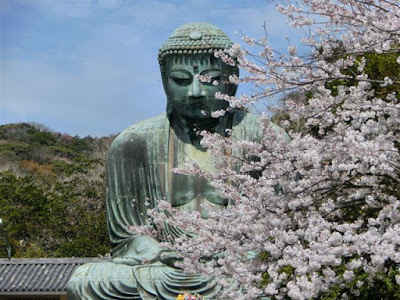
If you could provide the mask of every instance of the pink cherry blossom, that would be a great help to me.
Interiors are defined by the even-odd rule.
[[[197,211],[191,213],[175,210],[161,200],[158,210],[151,211],[152,222],[161,228],[165,222],[193,233],[191,238],[181,237],[163,245],[182,258],[180,266],[187,272],[218,276],[226,283],[232,278],[240,283],[241,289],[221,296],[221,299],[255,299],[258,294],[277,298],[305,299],[316,298],[334,286],[345,286],[351,282],[357,282],[350,291],[342,291],[341,298],[359,295],[360,290],[367,282],[355,279],[357,272],[363,272],[373,278],[378,272],[386,273],[388,264],[396,269],[395,281],[400,286],[400,202],[398,198],[400,166],[399,144],[400,136],[400,109],[399,94],[382,95],[374,91],[373,84],[385,87],[400,84],[399,78],[370,79],[364,71],[368,53],[400,53],[400,7],[398,0],[311,0],[295,1],[287,0],[276,9],[285,15],[292,26],[303,28],[306,33],[301,42],[310,49],[308,55],[300,55],[297,47],[289,46],[287,54],[278,55],[266,39],[243,38],[253,51],[243,49],[237,43],[230,49],[215,54],[225,62],[248,71],[246,76],[228,78],[233,83],[249,82],[262,89],[257,95],[233,97],[218,93],[215,97],[229,101],[229,109],[245,108],[262,99],[269,99],[280,93],[287,93],[284,110],[288,117],[280,126],[290,129],[291,142],[284,139],[281,129],[264,117],[260,118],[260,131],[264,136],[258,141],[239,140],[230,134],[223,136],[203,131],[201,144],[214,156],[215,172],[207,172],[195,164],[176,171],[185,174],[194,174],[208,178],[221,197],[229,200],[230,205],[222,211],[208,207],[209,217],[203,220]],[[134,228],[146,234],[161,234],[150,226],[146,228]],[[338,82],[335,94],[325,83]],[[343,70],[352,68],[358,72],[352,76]],[[303,130],[295,130],[295,124],[304,124]],[[218,118],[224,112],[218,111],[213,115]],[[351,79],[353,84],[339,84]],[[257,53],[253,50],[258,47],[262,49]]]

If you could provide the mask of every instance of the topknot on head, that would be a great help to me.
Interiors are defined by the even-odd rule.
[[[186,24],[177,28],[159,50],[158,58],[162,75],[164,72],[164,60],[168,55],[181,54],[212,54],[220,50],[224,50],[229,48],[234,44],[225,33],[219,27],[206,23],[189,23],[191,24]]]

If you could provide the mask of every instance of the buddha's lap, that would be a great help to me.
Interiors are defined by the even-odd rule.
[[[181,270],[172,268],[161,263],[133,266],[109,262],[91,263],[80,266],[75,272],[69,283],[68,289],[71,293],[68,299],[147,299],[140,296],[145,294],[152,295],[158,295],[161,291],[164,299],[176,299],[176,295],[185,292],[190,291],[204,293],[208,294],[213,293],[220,289],[217,282],[216,278],[202,276],[197,274],[191,275],[183,273]],[[150,296],[148,299],[158,299]]]

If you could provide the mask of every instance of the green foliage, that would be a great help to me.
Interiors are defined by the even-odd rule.
[[[8,172],[4,172],[0,178],[0,193],[2,196],[0,200],[0,206],[2,207],[3,229],[11,236],[17,236],[23,239],[30,238],[31,236],[31,230],[37,230],[37,227],[47,222],[46,208],[46,204],[47,199],[43,188],[33,183],[32,176],[28,176],[19,178]]]
[[[90,138],[81,139],[77,136],[75,136],[72,141],[72,143],[71,147],[74,151],[78,152],[87,151],[89,150],[89,144],[87,140]]]
[[[357,85],[356,76],[361,75],[357,68],[365,58],[365,63],[364,72],[372,82],[371,83],[371,87],[374,91],[375,97],[385,99],[388,94],[394,93],[399,94],[400,92],[400,83],[395,83],[387,86],[383,86],[378,82],[373,81],[383,81],[385,77],[391,78],[395,81],[400,81],[400,66],[396,60],[399,54],[395,53],[386,53],[382,54],[374,53],[367,53],[364,55],[356,58],[356,63],[350,68],[343,70],[343,74],[350,76],[352,79],[344,80],[346,79],[339,79],[327,82],[326,82],[325,86],[332,91],[333,96],[338,96],[338,86],[353,86]]]
[[[0,126],[0,139],[11,140],[17,140],[21,142],[32,144],[45,145],[51,145],[57,142],[57,138],[54,133],[46,130],[43,130],[44,126],[41,128],[36,128],[39,126],[26,123],[21,123],[17,124],[9,124]]]
[[[0,228],[0,236],[4,236],[11,243],[13,257],[91,257],[105,254],[109,252],[109,240],[107,234],[105,209],[104,166],[104,160],[110,144],[113,138],[109,137],[98,139],[87,137],[83,139],[51,132],[42,125],[21,123],[22,124],[9,124],[0,126],[0,160],[3,166],[0,170],[0,216],[3,220],[3,224]],[[6,257],[6,244],[0,241],[0,257]]]
[[[372,278],[361,269],[354,270],[355,276],[344,286],[337,285],[321,296],[321,300],[331,300],[340,299],[342,294],[346,292],[348,300],[375,300],[373,299],[391,300],[400,299],[400,286],[396,282],[395,276],[400,274],[399,271],[394,263],[388,263],[386,267],[388,271],[382,272],[378,272],[378,274]],[[342,268],[342,272],[336,272],[343,277],[344,267],[343,265],[337,268]]]
[[[289,265],[284,265],[286,266],[282,266],[279,271],[280,275],[282,273],[284,273],[289,277],[294,274],[294,269],[293,267]]]
[[[349,87],[358,85],[356,78],[360,73],[357,69],[360,65],[362,60],[365,59],[365,63],[364,72],[368,77],[371,82],[371,89],[374,90],[374,97],[385,99],[388,94],[393,94],[400,95],[400,66],[397,62],[398,53],[386,53],[382,54],[374,53],[367,53],[362,56],[356,57],[356,62],[351,68],[343,69],[342,73],[350,77],[349,79],[336,79],[325,82],[325,87],[330,90],[333,96],[338,96],[338,86],[342,86]],[[272,117],[273,122],[280,124],[284,121],[289,121],[288,131],[307,133],[319,138],[318,130],[318,126],[306,126],[305,119],[295,120],[291,120],[290,116],[285,108],[285,102],[289,99],[294,99],[298,102],[307,104],[317,91],[309,91],[303,94],[297,91],[295,91],[281,98],[282,108],[278,110]],[[333,61],[344,58],[343,51],[339,48],[334,50],[331,58],[325,58],[323,59]],[[385,77],[389,77],[395,81],[392,85],[384,86],[380,86]],[[334,115],[338,107],[331,107],[330,110]]]
[[[381,54],[373,53],[369,53],[356,57],[356,64],[350,68],[343,69],[342,73],[352,78],[347,79],[338,79],[325,82],[325,87],[331,91],[331,95],[338,96],[339,86],[349,87],[358,85],[356,78],[360,73],[357,69],[365,59],[364,71],[370,81],[373,96],[384,100],[390,94],[400,95],[400,66],[397,62],[398,53]],[[354,277],[344,285],[336,285],[319,298],[327,300],[341,299],[344,292],[348,299],[372,300],[377,299],[400,299],[400,285],[396,283],[396,275],[400,275],[399,264],[392,261],[387,261],[383,270],[373,277],[369,275],[362,269],[354,270]],[[276,123],[285,122],[289,124],[286,130],[304,134],[310,134],[317,138],[321,138],[318,125],[312,126],[306,126],[305,119],[292,120],[285,106],[286,101],[290,99],[307,105],[309,101],[319,91],[311,90],[304,94],[296,91],[281,99],[283,105],[271,119]],[[339,222],[343,221],[350,222],[362,217],[367,222],[368,218],[377,217],[378,209],[371,207],[366,207],[364,202],[361,198],[359,202],[354,201],[348,205],[341,208],[341,215],[333,220]],[[397,181],[389,177],[381,179],[381,184],[387,188],[387,193],[399,199],[400,191]],[[345,265],[351,258],[343,258],[343,264],[333,269],[338,277],[344,277]],[[284,266],[279,270],[292,279],[296,276],[290,266]],[[343,52],[336,49],[332,56],[332,62],[344,57]],[[260,286],[265,287],[269,282],[269,274],[263,273]],[[385,86],[380,83],[386,77],[391,78],[395,83]],[[341,190],[337,189],[329,195],[332,199],[340,195]],[[336,106],[328,108],[331,113],[335,114],[341,103]],[[357,186],[343,186],[340,188],[357,188]],[[329,165],[330,161],[322,162]],[[398,148],[400,143],[395,142]],[[369,256],[362,259],[371,259]]]
[[[0,144],[0,152],[11,152],[15,154],[16,155],[23,155],[30,151],[30,146],[24,143],[13,143],[5,142],[7,143]]]
[[[77,172],[80,172],[82,169],[79,165],[68,163],[62,160],[58,160],[53,162],[54,170],[58,175],[62,175],[63,174],[67,176],[69,176]]]
[[[3,224],[2,233],[12,245],[14,257],[60,257],[77,256],[84,257],[104,254],[109,251],[105,216],[104,197],[102,182],[87,182],[81,177],[75,177],[70,181],[62,183],[58,181],[55,185],[51,185],[42,180],[35,179],[32,175],[17,177],[9,172],[0,173],[0,189]],[[5,252],[1,252],[1,257],[5,257]]]
[[[76,154],[74,151],[74,150],[67,146],[63,145],[54,145],[56,146],[51,146],[47,149],[50,149],[54,154],[55,155],[59,157],[63,157],[65,158],[72,159],[74,158]]]
[[[262,288],[266,286],[270,283],[270,274],[269,276],[268,272],[264,272],[262,275],[262,276],[261,280],[259,284],[259,288]]]
[[[382,80],[386,77],[392,78],[396,81],[400,81],[400,65],[395,61],[398,57],[398,53],[384,54],[370,53],[365,56],[367,60],[365,71],[369,76],[369,78],[374,79]],[[395,84],[384,87],[381,86],[377,83],[373,83],[373,87],[378,97],[385,98],[387,94],[391,93],[395,93],[398,95],[400,91],[400,84]]]

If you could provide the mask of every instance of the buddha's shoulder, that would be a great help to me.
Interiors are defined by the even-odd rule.
[[[161,114],[161,115],[148,119],[141,121],[130,126],[124,130],[117,136],[112,145],[112,147],[128,145],[133,144],[131,143],[137,144],[144,141],[149,139],[149,136],[153,136],[155,133],[164,132],[169,125],[169,121],[165,114]]]
[[[233,124],[234,127],[239,128],[253,129],[257,129],[260,127],[261,123],[260,118],[257,116],[251,113],[244,111],[240,110],[236,110],[234,113]]]
[[[235,130],[239,136],[244,139],[255,140],[259,140],[262,138],[263,130],[263,123],[262,119],[258,116],[244,111],[238,111],[234,116],[233,125],[233,129],[235,134]],[[270,121],[269,123],[277,134],[281,135],[285,140],[290,141],[290,137],[281,127],[274,123]]]
[[[166,124],[167,124],[168,120],[165,113],[162,114],[155,117],[144,120],[134,124],[129,127],[122,132],[121,131],[121,135],[140,134],[146,134],[147,131],[152,131],[156,129],[163,128],[165,128]]]

